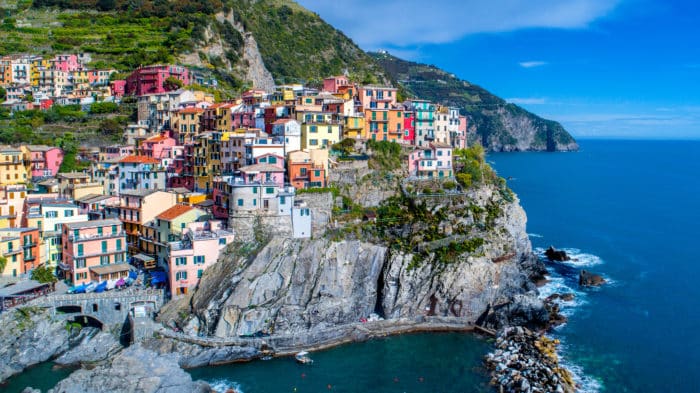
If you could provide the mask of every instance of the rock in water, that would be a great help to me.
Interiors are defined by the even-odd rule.
[[[211,386],[201,381],[193,382],[190,376],[178,366],[178,358],[177,354],[160,355],[139,345],[135,345],[124,350],[104,364],[99,365],[91,370],[81,369],[74,372],[67,378],[61,381],[49,392],[60,393],[77,393],[82,392],[105,393],[117,392],[132,393],[180,393],[212,392]]]
[[[572,259],[567,255],[565,251],[561,250],[557,250],[552,246],[550,246],[545,252],[546,257],[551,261],[568,261]]]
[[[607,281],[603,277],[597,274],[592,273],[585,270],[581,270],[579,277],[579,286],[588,286],[590,287],[595,286],[599,286],[605,283]]]

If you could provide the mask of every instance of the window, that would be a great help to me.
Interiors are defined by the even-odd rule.
[[[117,225],[112,225],[112,233],[114,236],[117,232]]]
[[[45,213],[45,217],[48,218],[56,218],[58,216],[58,212],[56,211],[48,211]]]
[[[64,213],[64,217],[72,217],[74,215],[74,211],[72,210],[65,210]]]
[[[78,244],[77,249],[77,254],[78,256],[82,256],[83,254],[83,244]]]
[[[318,127],[314,125],[310,126],[309,129],[310,133],[317,133],[318,131]]]
[[[101,244],[101,248],[103,253],[107,252],[107,241],[102,241]]]
[[[272,156],[269,157],[267,162],[270,164],[276,164],[277,162],[277,158]]]
[[[121,239],[117,239],[116,242],[116,247],[117,251],[121,251],[122,247],[122,241]]]
[[[186,257],[177,257],[176,259],[175,257],[175,262],[176,266],[184,266],[187,264],[187,260]]]
[[[300,175],[302,176],[306,176],[307,174],[307,168],[300,168]]]
[[[109,255],[104,255],[100,257],[100,264],[103,265],[107,265],[111,262],[110,261]]]
[[[311,139],[310,141],[310,145],[313,146],[318,146],[318,140],[316,139]]]
[[[253,206],[257,206],[257,199],[253,199]]]
[[[119,263],[124,261],[124,254],[120,253],[114,255],[114,259],[115,263]]]
[[[280,196],[280,204],[282,205],[286,204],[286,197],[284,196]]]
[[[237,201],[237,205],[240,207],[242,207],[244,204],[244,200],[242,199],[238,199]]]
[[[176,273],[176,280],[186,280],[187,278],[187,272],[185,271],[179,271],[177,272]]]
[[[86,266],[86,260],[81,258],[79,259],[75,259],[74,261],[75,267],[76,269],[85,268]]]
[[[205,257],[202,255],[197,255],[195,256],[194,257],[194,263],[195,265],[200,264],[204,264],[205,262]]]
[[[266,194],[273,194],[274,192],[274,187],[266,187]]]
[[[314,176],[318,177],[320,176],[320,172],[322,171],[318,170],[315,170],[314,172]]]
[[[102,236],[103,234],[103,229],[102,227],[98,227],[97,230],[99,236]]]
[[[220,238],[219,241],[219,245],[225,245],[226,243],[226,239],[224,238]]]
[[[203,269],[199,269],[197,272],[197,278],[201,278],[203,273]]]

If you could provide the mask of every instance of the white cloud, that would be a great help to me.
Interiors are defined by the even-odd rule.
[[[506,100],[507,102],[519,105],[542,105],[547,103],[547,100],[544,98],[528,97],[530,98],[507,98]]]
[[[548,62],[542,61],[523,61],[525,62],[520,62],[518,63],[521,67],[526,68],[534,68],[544,66],[548,64]]]
[[[453,41],[470,34],[483,33],[506,32],[529,28],[559,28],[568,29],[585,27],[595,20],[609,14],[621,0],[540,0],[536,1],[514,0],[493,0],[486,2],[479,0],[434,0],[427,2],[420,0],[348,0],[342,1],[320,0],[297,0],[300,4],[315,12],[332,24],[343,31],[365,49],[377,49],[384,46],[405,47],[414,45],[444,43]]]

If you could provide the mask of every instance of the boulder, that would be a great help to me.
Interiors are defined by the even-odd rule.
[[[579,286],[586,286],[590,287],[599,286],[605,283],[607,281],[603,277],[599,275],[585,270],[581,270],[579,276]]]
[[[551,261],[568,261],[572,259],[567,255],[565,251],[561,250],[557,250],[552,246],[550,246],[545,252],[546,257]]]

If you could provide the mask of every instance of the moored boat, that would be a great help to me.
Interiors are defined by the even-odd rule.
[[[301,364],[312,364],[313,360],[308,356],[310,354],[306,351],[298,352],[295,356],[296,361]]]

